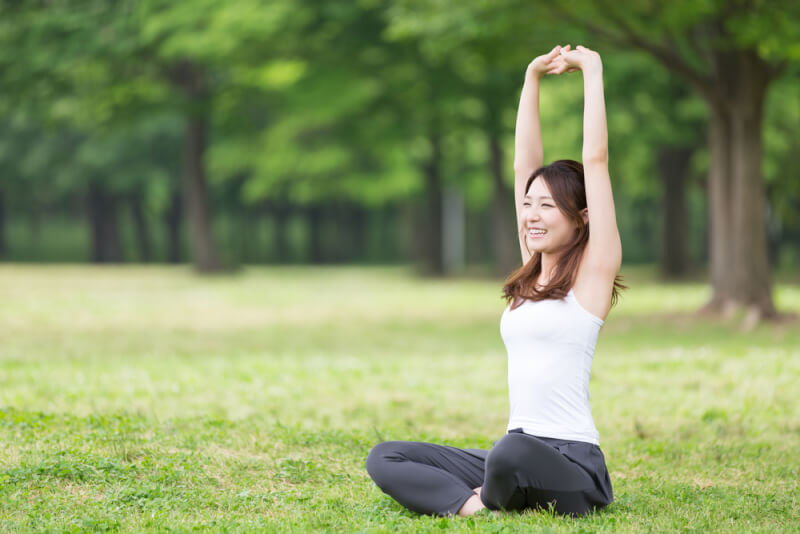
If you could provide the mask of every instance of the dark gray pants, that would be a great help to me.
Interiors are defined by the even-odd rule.
[[[556,512],[562,514],[581,515],[606,506],[613,500],[612,488],[602,452],[598,446],[588,443],[532,436],[515,429],[496,442],[491,450],[464,449],[427,443],[394,441],[380,443],[371,450],[366,461],[368,472],[379,488],[408,509],[422,514],[454,515],[474,493],[472,489],[482,486],[481,498],[484,505],[491,510],[519,510],[539,507],[546,508],[552,502]]]

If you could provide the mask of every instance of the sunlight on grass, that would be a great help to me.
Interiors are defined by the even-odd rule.
[[[233,276],[198,278],[182,267],[1,266],[0,335],[0,431],[6,446],[0,450],[0,530],[162,530],[171,529],[406,532],[531,530],[631,532],[672,530],[773,531],[800,528],[796,452],[800,447],[800,329],[798,323],[766,324],[744,333],[736,320],[703,319],[693,314],[709,297],[709,287],[698,283],[660,284],[644,271],[632,270],[625,282],[631,286],[604,326],[595,357],[591,390],[593,411],[617,498],[609,510],[578,521],[531,513],[466,520],[421,517],[408,513],[374,487],[362,466],[372,444],[385,439],[425,440],[486,449],[504,432],[507,410],[505,350],[499,335],[500,282],[488,280],[422,280],[399,268],[251,268]],[[783,285],[776,288],[776,301],[783,311],[800,311],[800,287]]]

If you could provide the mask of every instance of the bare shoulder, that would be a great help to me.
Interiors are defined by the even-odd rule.
[[[619,270],[603,266],[593,265],[584,254],[573,288],[573,292],[579,304],[592,314],[605,321],[610,310],[615,278]]]

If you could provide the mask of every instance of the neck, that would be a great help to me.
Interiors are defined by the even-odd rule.
[[[559,258],[559,256],[555,254],[541,253],[541,271],[539,277],[539,284],[544,285],[548,283],[551,277],[552,272],[556,265]]]

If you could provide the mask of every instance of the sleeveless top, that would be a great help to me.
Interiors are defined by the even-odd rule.
[[[500,325],[501,335],[508,352],[508,374],[510,409],[508,429],[522,428],[525,434],[599,444],[599,436],[594,424],[589,403],[589,383],[593,356],[599,332],[604,321],[582,308],[571,289],[563,300],[525,301],[512,312],[510,303],[503,313]]]

